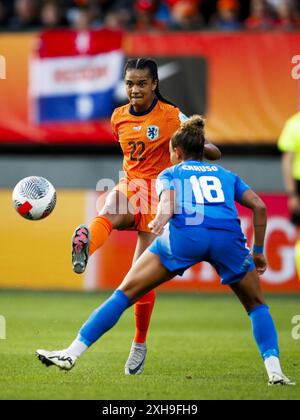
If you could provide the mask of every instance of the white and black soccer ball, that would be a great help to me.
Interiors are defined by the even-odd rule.
[[[51,214],[55,207],[56,203],[56,191],[52,184],[45,178],[37,176],[31,176],[23,179],[14,187],[12,198],[14,207],[21,216],[29,220],[39,220],[44,218]]]

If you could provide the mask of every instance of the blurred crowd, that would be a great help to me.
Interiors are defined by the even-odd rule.
[[[291,30],[300,29],[300,0],[0,0],[0,31],[26,31],[42,29],[66,27],[70,28],[81,29],[108,27],[114,29],[149,31],[160,30],[217,30],[224,31],[247,30]]]

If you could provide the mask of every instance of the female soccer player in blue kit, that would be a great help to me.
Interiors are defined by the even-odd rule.
[[[180,274],[198,262],[207,261],[215,267],[221,279],[221,283],[231,287],[248,313],[252,324],[254,337],[268,373],[269,385],[295,385],[282,372],[279,359],[279,350],[276,329],[261,291],[258,275],[266,271],[266,262],[263,252],[263,247],[266,225],[266,208],[260,198],[236,175],[216,165],[202,161],[205,140],[204,129],[204,120],[199,116],[193,116],[181,126],[173,136],[170,145],[171,160],[175,166],[165,170],[158,176],[157,189],[160,201],[156,217],[149,225],[154,234],[159,235],[133,266],[119,287],[106,302],[96,309],[81,329],[77,337],[69,348],[59,351],[36,350],[38,357],[46,365],[54,365],[69,371],[81,355],[108,330],[113,327],[125,310],[152,289]],[[253,211],[253,221],[255,234],[253,256],[247,247],[235,206],[235,200]]]

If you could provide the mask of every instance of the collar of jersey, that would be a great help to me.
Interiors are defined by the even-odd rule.
[[[139,113],[134,111],[134,109],[132,105],[130,107],[130,111],[129,109],[130,114],[134,115],[135,116],[143,116],[148,114],[153,110],[156,105],[158,101],[158,100],[157,96],[153,101],[150,107],[146,111]]]
[[[183,164],[187,162],[192,163],[199,163],[197,164],[202,163],[208,164],[207,163],[209,164],[211,162],[208,162],[200,161],[196,160],[189,159],[182,162],[182,164]]]

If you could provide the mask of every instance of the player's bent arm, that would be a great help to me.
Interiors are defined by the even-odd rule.
[[[176,202],[175,197],[175,190],[164,190],[161,194],[156,216],[155,216],[154,220],[149,223],[149,227],[154,235],[159,235],[163,233],[164,227],[172,217],[174,215]]]
[[[245,191],[242,197],[241,204],[253,211],[254,240],[254,244],[258,247],[263,247],[264,243],[267,221],[267,209],[265,203],[261,199],[252,189]]]
[[[260,198],[252,189],[245,191],[240,202],[243,205],[253,211],[254,240],[253,254],[253,258],[258,274],[261,275],[266,271],[267,267],[267,263],[265,258],[263,249],[266,229],[267,223],[267,209],[265,204]]]
[[[213,144],[206,141],[204,147],[204,158],[209,159],[207,160],[213,161],[221,159],[221,152],[219,148]]]

